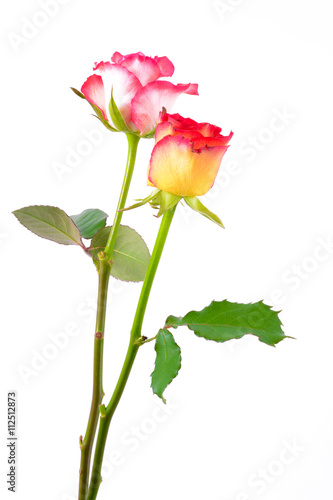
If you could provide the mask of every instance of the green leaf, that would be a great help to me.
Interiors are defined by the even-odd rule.
[[[171,327],[176,328],[180,326],[183,326],[183,322],[182,324],[183,319],[182,317],[178,317],[171,315],[167,318],[167,319],[165,323],[165,327]]]
[[[129,130],[125,122],[123,117],[118,108],[114,100],[113,95],[113,90],[112,88],[111,94],[111,98],[109,104],[109,110],[111,118],[112,121],[118,131],[124,131],[128,132]]]
[[[155,346],[156,355],[155,368],[151,375],[152,380],[151,385],[153,392],[161,398],[165,404],[166,401],[163,396],[163,393],[165,389],[177,375],[181,367],[181,352],[179,347],[176,343],[172,334],[166,329],[160,329],[157,335]]]
[[[80,232],[73,221],[64,211],[57,207],[47,206],[40,206],[36,205],[23,208],[13,212],[22,225],[37,235],[43,238],[48,239],[57,243],[68,245],[78,245],[85,248],[81,239]]]
[[[111,275],[119,280],[137,282],[143,281],[148,265],[150,257],[149,251],[143,239],[134,229],[121,225],[118,234],[113,253],[113,263],[111,269]],[[105,227],[97,232],[92,239],[91,246],[88,250],[92,255],[95,261],[98,262],[98,253],[104,250],[110,233],[111,227]]]
[[[184,200],[188,206],[199,213],[217,224],[221,227],[224,228],[224,226],[222,222],[218,216],[206,208],[197,197],[184,197]]]
[[[104,212],[98,209],[87,209],[77,215],[70,216],[73,221],[79,230],[82,238],[91,239],[97,231],[105,226],[108,215]]]
[[[176,328],[180,326],[186,326],[198,336],[209,340],[213,340],[217,342],[224,342],[231,339],[238,339],[247,334],[252,334],[258,337],[260,341],[272,346],[274,346],[286,337],[281,327],[281,322],[278,316],[278,312],[273,311],[270,306],[266,305],[262,301],[252,304],[242,304],[229,302],[225,300],[220,302],[213,301],[209,306],[200,311],[194,311],[190,312],[183,317],[169,316],[166,321],[166,326]]]

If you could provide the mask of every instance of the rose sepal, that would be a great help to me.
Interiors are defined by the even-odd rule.
[[[88,101],[84,95],[83,93],[73,87],[70,87],[73,92],[79,97],[87,101],[93,109],[95,111],[96,115],[91,115],[97,118],[107,129],[113,132],[118,132],[118,130],[110,125],[108,121],[104,118],[102,113],[100,109],[96,106]]]
[[[149,203],[154,207],[152,208],[157,208],[157,206],[154,202],[155,197],[159,194],[160,190],[156,189],[154,189],[146,198],[142,199],[136,199],[137,203],[134,204],[121,210],[122,211],[126,211],[134,209],[142,206],[148,203]]]
[[[111,94],[111,98],[109,102],[109,108],[110,116],[114,125],[115,125],[117,131],[128,133],[133,133],[127,126],[124,119],[115,102],[113,95],[113,90],[112,88]]]
[[[196,197],[182,197],[162,190],[154,189],[150,195],[143,199],[138,199],[136,203],[121,210],[124,211],[131,210],[142,206],[148,203],[155,209],[160,209],[155,217],[159,217],[169,210],[173,208],[183,199],[190,208],[204,216],[224,229],[224,226],[220,218],[203,205],[201,201]]]
[[[217,224],[221,227],[224,228],[224,226],[222,222],[218,216],[212,212],[206,207],[205,207],[197,197],[185,197],[183,198],[186,204],[192,209]]]
[[[82,99],[86,100],[86,98],[83,93],[76,89],[77,88],[71,87],[70,88],[76,95]]]
[[[159,211],[156,217],[160,217],[160,216],[164,215],[165,212],[172,209],[181,201],[182,197],[173,194],[162,190],[160,190],[155,196],[152,203],[151,204],[154,208],[159,208]],[[155,203],[155,207],[154,207],[153,203]]]
[[[154,127],[152,131],[147,134],[140,136],[140,137],[148,139],[153,138],[155,137],[156,127]]]
[[[143,199],[136,200],[137,203],[129,207],[123,209],[122,211],[126,211],[140,207],[148,203],[155,209],[159,209],[159,210],[156,216],[157,217],[164,215],[164,213],[172,209],[181,201],[182,197],[173,194],[162,190],[154,189],[150,195]]]

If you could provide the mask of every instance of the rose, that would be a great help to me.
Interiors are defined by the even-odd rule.
[[[164,106],[169,110],[179,95],[183,93],[198,95],[198,84],[181,84],[175,85],[168,81],[157,81],[162,77],[173,76],[174,66],[167,57],[148,57],[140,52],[123,56],[119,52],[115,52],[111,59],[112,62],[101,62],[95,64],[94,71],[98,74],[90,75],[81,88],[81,97],[85,97],[94,108],[98,116],[108,128],[129,131],[144,136],[153,134],[158,119],[159,113]]]
[[[224,228],[223,224],[218,216],[205,207],[197,197],[205,194],[213,186],[223,157],[228,148],[228,144],[233,136],[233,131],[227,137],[220,134],[221,128],[208,123],[199,123],[189,118],[184,118],[178,114],[168,114],[164,108],[159,116],[159,121],[155,133],[155,144],[151,156],[148,171],[148,185],[156,188],[145,198],[138,201],[125,210],[133,209],[150,203],[153,208],[158,209],[157,218],[171,210],[183,199],[190,208]]]
[[[178,114],[170,114],[161,112],[155,135],[155,145],[152,152],[148,172],[148,185],[153,186],[159,189],[180,197],[194,197],[203,195],[213,186],[223,157],[228,148],[228,144],[233,135],[232,131],[228,136],[220,135],[221,128],[207,123],[198,123],[189,118],[184,118]]]

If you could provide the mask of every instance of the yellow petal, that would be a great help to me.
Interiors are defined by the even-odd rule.
[[[148,174],[149,183],[161,190],[169,192],[178,196],[200,196],[204,194],[212,187],[218,172],[222,158],[227,148],[226,146],[219,146],[208,148],[204,148],[198,151],[192,149],[192,144],[189,140],[179,136],[172,137],[167,135],[155,145],[152,154]]]

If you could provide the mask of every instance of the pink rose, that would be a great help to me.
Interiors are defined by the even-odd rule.
[[[83,95],[95,109],[104,124],[115,129],[129,131],[142,136],[153,134],[162,106],[169,110],[179,95],[183,93],[198,95],[198,84],[179,84],[175,85],[168,81],[158,79],[174,75],[174,66],[167,57],[148,57],[140,52],[123,56],[119,52],[115,52],[111,59],[112,62],[104,62],[96,63],[94,68],[95,74],[88,77],[81,89]]]

